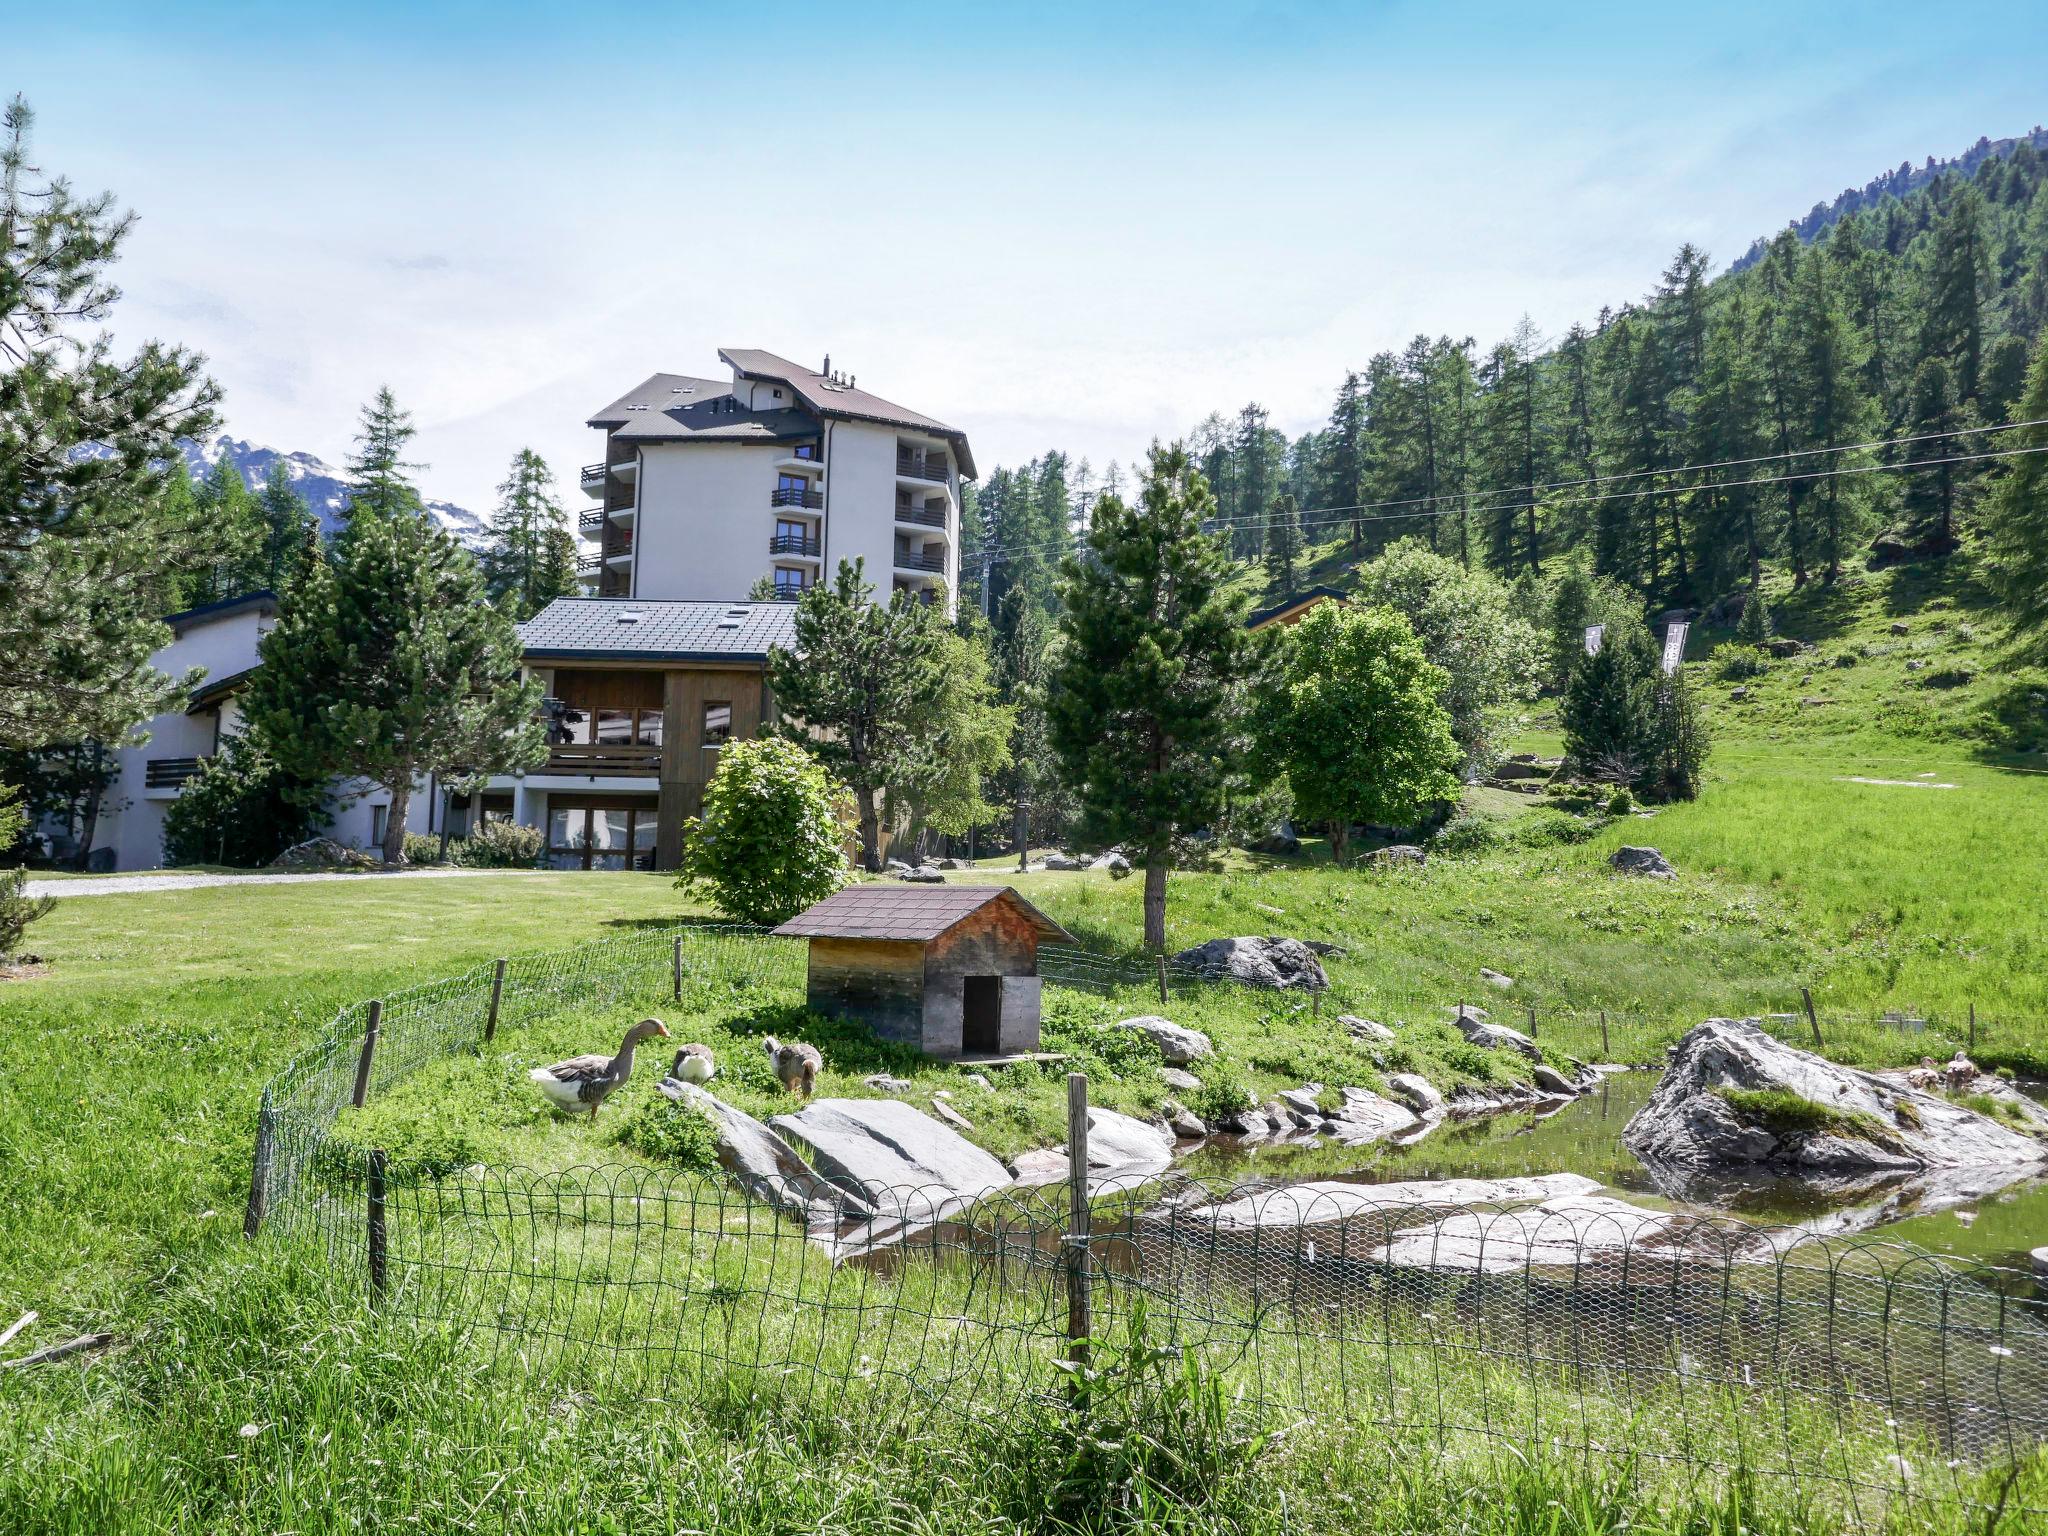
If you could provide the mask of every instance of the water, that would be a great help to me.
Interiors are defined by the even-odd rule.
[[[1674,1199],[1762,1224],[1812,1224],[1819,1230],[1865,1231],[1941,1253],[2027,1271],[2030,1249],[2048,1243],[2048,1178],[2031,1179],[1952,1207],[1907,1183],[1872,1184],[1845,1195],[1829,1195],[1808,1179],[1755,1173],[1688,1181],[1683,1189],[1661,1187],[1620,1141],[1622,1130],[1655,1089],[1656,1074],[1638,1071],[1605,1078],[1598,1088],[1552,1112],[1520,1112],[1446,1123],[1413,1145],[1350,1148],[1329,1144],[1260,1144],[1219,1137],[1183,1160],[1188,1173],[1228,1180],[1269,1179],[1279,1182],[1331,1179],[1370,1183],[1453,1177],[1496,1178],[1576,1171],[1622,1195]]]

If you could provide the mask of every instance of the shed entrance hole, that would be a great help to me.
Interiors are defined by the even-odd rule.
[[[1000,1052],[1000,977],[992,976],[970,976],[963,977],[962,1048],[965,1055],[992,1055]]]

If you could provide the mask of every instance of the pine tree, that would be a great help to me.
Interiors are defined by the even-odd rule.
[[[2009,644],[2016,660],[2048,665],[2048,426],[2030,426],[2002,435],[2001,442],[2006,449],[2031,449],[2030,455],[2012,458],[1990,500],[1986,531],[1990,548],[1989,579],[2007,620]],[[2048,336],[2038,343],[2017,410],[2018,421],[2048,421]]]
[[[272,462],[258,498],[264,529],[262,560],[264,585],[279,593],[289,592],[320,553],[320,524],[305,500],[292,487],[289,471],[280,460]]]
[[[1655,646],[1642,622],[1633,619],[1610,626],[1597,653],[1580,657],[1568,682],[1560,710],[1566,761],[1575,773],[1600,782],[1635,785],[1655,772],[1659,759],[1658,658]]]
[[[1747,595],[1735,633],[1736,640],[1743,645],[1762,647],[1769,639],[1772,632],[1772,621],[1761,586],[1753,586]]]
[[[1267,510],[1264,540],[1264,561],[1269,583],[1285,597],[1291,598],[1297,590],[1302,540],[1301,518],[1295,495],[1290,491],[1283,490],[1273,498]]]
[[[266,575],[265,551],[267,530],[260,503],[251,493],[241,472],[226,455],[217,458],[194,491],[198,515],[213,529],[220,546],[220,559],[197,579],[188,592],[188,601],[195,604],[225,600],[264,587]]]
[[[1246,597],[1230,588],[1228,549],[1202,531],[1215,509],[1210,490],[1182,445],[1154,447],[1136,506],[1106,497],[1098,504],[1085,555],[1069,558],[1062,571],[1062,645],[1049,688],[1052,738],[1078,802],[1081,833],[1095,847],[1123,843],[1145,871],[1144,943],[1155,952],[1164,948],[1168,873],[1175,840],[1217,820],[1233,778],[1234,707],[1251,643],[1243,625]]]
[[[524,770],[544,757],[538,682],[519,680],[520,648],[512,620],[488,602],[474,561],[451,537],[420,516],[357,515],[329,561],[314,564],[260,647],[262,662],[244,702],[244,716],[259,745],[288,773],[305,782],[351,777],[386,787],[392,795],[382,853],[388,865],[402,862],[407,813],[414,784],[430,774],[445,778]]]
[[[125,361],[116,359],[107,338],[77,333],[106,319],[118,295],[108,275],[133,222],[106,194],[80,199],[61,178],[44,179],[27,157],[33,113],[18,95],[0,116],[0,746],[30,747],[91,737],[113,742],[177,697],[190,680],[167,678],[150,667],[150,655],[170,638],[157,617],[176,607],[186,581],[216,565],[221,553],[215,533],[172,491],[186,482],[178,442],[212,431],[218,394],[195,355],[151,342]]]
[[[508,474],[499,487],[500,503],[492,519],[480,561],[486,588],[492,600],[505,605],[515,620],[527,619],[556,599],[579,592],[575,539],[568,526],[565,512],[553,489],[553,478],[544,459],[529,447],[515,453]]]
[[[1855,381],[1862,363],[1851,327],[1833,290],[1831,265],[1820,253],[1809,253],[1801,265],[1793,322],[1798,332],[1802,447],[1821,451],[1816,458],[1796,461],[1800,469],[1841,470],[1855,468],[1857,457],[1831,451],[1864,438],[1868,425]],[[1813,556],[1824,565],[1823,579],[1830,584],[1839,578],[1845,554],[1863,530],[1865,501],[1861,483],[1832,473],[1819,481],[1808,503],[1813,508]]]
[[[1956,190],[1938,224],[1929,274],[1921,339],[1921,358],[1946,362],[1955,398],[1960,401],[1976,397],[1983,346],[1983,295],[1989,272],[1989,255],[1985,231],[1983,201],[1976,188],[1966,183]]]
[[[1350,542],[1354,554],[1362,548],[1364,540],[1363,503],[1367,464],[1367,401],[1357,372],[1348,370],[1339,389],[1325,437],[1324,474],[1322,494],[1326,506],[1347,511]]]
[[[421,498],[408,476],[424,466],[404,458],[409,445],[418,432],[409,413],[399,408],[389,387],[382,386],[372,402],[363,409],[354,452],[348,464],[349,498],[344,513],[344,534],[352,531],[364,517],[391,518],[422,515]]]
[[[1958,466],[1949,461],[1957,454],[1957,439],[1948,435],[1960,429],[1964,419],[1948,368],[1939,358],[1928,358],[1917,370],[1910,390],[1906,433],[1916,441],[1908,447],[1902,501],[1906,543],[1920,554],[1945,554],[1955,548],[1959,483]]]

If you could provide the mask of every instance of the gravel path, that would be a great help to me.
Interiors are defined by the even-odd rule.
[[[61,898],[115,894],[142,893],[220,886],[258,885],[338,881],[447,878],[503,872],[471,869],[417,869],[388,874],[381,871],[359,872],[259,873],[239,874],[159,874],[97,877],[63,880],[27,881],[27,895]]]

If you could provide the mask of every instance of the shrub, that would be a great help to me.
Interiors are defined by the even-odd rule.
[[[6,962],[13,956],[28,927],[50,911],[55,903],[47,897],[30,898],[25,895],[27,869],[0,870],[0,962]],[[26,823],[26,814],[17,802],[18,790],[0,784],[0,848],[12,847]]]
[[[1431,842],[1433,850],[1447,855],[1460,856],[1481,854],[1499,846],[1502,840],[1499,820],[1491,817],[1461,813],[1448,823]]]
[[[1606,804],[1606,812],[1611,816],[1618,816],[1630,813],[1634,808],[1634,798],[1626,787],[1617,788]]]
[[[1593,836],[1595,828],[1578,817],[1558,808],[1542,807],[1517,818],[1508,825],[1509,838],[1518,846],[1532,848],[1582,843]],[[1625,799],[1628,792],[1624,789],[1616,792],[1615,800]]]
[[[661,1096],[642,1103],[624,1122],[617,1135],[617,1142],[658,1161],[689,1170],[708,1171],[717,1167],[718,1149],[717,1131],[709,1117],[697,1108]]]
[[[437,864],[442,862],[442,839],[438,834],[408,833],[404,836],[403,857],[406,864],[411,865]],[[454,852],[459,844],[451,842],[449,846],[449,856],[452,863]]]
[[[747,922],[780,923],[838,888],[846,876],[845,840],[850,811],[847,793],[801,745],[779,737],[727,744],[718,768],[704,794],[703,815],[687,824],[678,885],[706,891],[722,912]]]
[[[1224,1075],[1220,1070],[1212,1068],[1210,1074],[1203,1077],[1202,1087],[1182,1096],[1182,1101],[1190,1111],[1210,1126],[1255,1105],[1256,1097],[1248,1085],[1240,1078]]]
[[[228,735],[215,755],[206,759],[166,810],[163,832],[164,859],[171,865],[211,863],[237,867],[259,867],[269,864],[279,853],[318,834],[330,823],[323,786],[289,773],[248,735]]]
[[[1768,673],[1770,666],[1767,657],[1757,651],[1740,648],[1726,648],[1716,656],[1715,667],[1717,677],[1724,681],[1738,682],[1750,680]]]
[[[532,868],[538,863],[542,852],[543,835],[540,829],[521,825],[501,818],[486,821],[467,837],[451,845],[451,860],[459,865],[472,868]]]
[[[1893,1142],[1885,1127],[1866,1113],[1840,1110],[1785,1089],[1746,1090],[1722,1088],[1714,1090],[1742,1120],[1781,1137],[1829,1134],[1851,1137],[1890,1146]]]
[[[1745,645],[1760,646],[1770,638],[1773,627],[1761,588],[1755,588],[1748,594],[1736,631],[1736,639]]]

